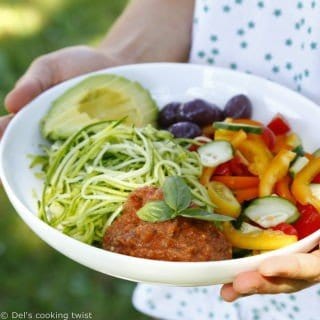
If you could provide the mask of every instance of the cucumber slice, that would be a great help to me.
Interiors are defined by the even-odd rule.
[[[313,154],[314,157],[320,157],[320,148],[316,150]]]
[[[242,130],[248,133],[258,134],[262,134],[263,133],[263,129],[261,126],[257,126],[253,125],[236,123],[224,122],[215,122],[213,126],[217,129],[223,129],[233,131],[237,131]]]
[[[214,141],[206,144],[202,146],[198,149],[198,151],[202,165],[208,167],[215,167],[227,161],[232,159],[234,154],[232,145],[227,141],[221,140],[217,141]]]
[[[299,145],[292,150],[292,151],[296,153],[298,157],[299,156],[304,156],[305,153],[302,145]],[[319,151],[319,157],[320,155],[320,149]]]
[[[207,186],[209,196],[212,202],[215,206],[215,211],[221,214],[229,216],[233,218],[238,218],[241,212],[241,206],[235,197],[230,189],[222,183],[217,181],[211,181]]]
[[[289,172],[292,177],[296,177],[294,176],[299,172],[308,164],[309,160],[309,159],[303,156],[298,156],[296,160],[293,163],[289,169]]]
[[[258,227],[253,225],[246,222],[243,222],[240,227],[240,231],[244,233],[260,232],[264,229],[262,229]]]
[[[316,198],[319,199],[320,199],[320,184],[318,183],[313,183],[315,184],[310,184],[309,186],[311,190],[312,195]]]
[[[297,220],[300,215],[295,205],[289,201],[283,198],[279,197],[267,196],[269,197],[260,198],[255,200],[244,210],[244,214],[250,219],[259,225],[265,228],[272,227],[284,222],[288,223],[292,223]]]

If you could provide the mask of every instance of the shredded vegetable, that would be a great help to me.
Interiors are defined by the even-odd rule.
[[[190,188],[193,199],[193,203],[201,208],[212,211],[213,205],[204,186],[198,182],[202,172],[202,166],[197,152],[188,151],[186,147],[186,139],[175,139],[168,131],[160,131],[150,126],[142,128],[129,127],[115,121],[94,124],[83,129],[65,141],[56,141],[47,151],[47,163],[44,169],[46,175],[46,179],[39,211],[41,218],[52,226],[66,234],[86,243],[101,242],[103,236],[106,229],[120,213],[129,193],[138,188],[145,186],[162,186],[166,177],[177,175],[185,179]]]

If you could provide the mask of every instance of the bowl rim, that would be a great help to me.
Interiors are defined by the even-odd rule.
[[[4,168],[6,146],[9,144],[10,137],[14,132],[16,123],[21,120],[28,111],[28,107],[34,104],[36,100],[49,92],[53,91],[58,87],[62,87],[71,81],[78,82],[91,75],[97,74],[110,73],[125,70],[151,68],[188,68],[201,70],[208,69],[218,73],[228,74],[245,79],[251,78],[258,82],[270,84],[285,94],[289,94],[300,101],[308,104],[308,108],[312,108],[315,112],[320,114],[320,109],[314,102],[298,93],[291,90],[281,85],[255,75],[249,74],[234,70],[218,67],[203,65],[198,65],[187,63],[173,63],[161,62],[159,63],[147,63],[126,65],[104,69],[88,73],[69,79],[58,84],[45,91],[26,105],[14,118],[10,123],[0,143],[0,177],[5,190],[11,202],[20,216],[31,229],[30,223],[26,222],[26,218],[31,219],[35,226],[41,228],[43,232],[56,234],[58,237],[62,237],[67,241],[77,246],[81,246],[99,255],[112,256],[127,260],[129,262],[140,262],[147,263],[151,265],[176,266],[183,267],[190,266],[193,268],[197,266],[226,266],[233,265],[235,261],[239,263],[245,263],[243,262],[253,263],[272,256],[292,253],[297,252],[296,248],[305,243],[315,242],[320,240],[320,229],[305,238],[285,247],[267,252],[257,255],[246,257],[215,261],[183,262],[159,260],[155,260],[131,256],[109,251],[84,243],[69,236],[52,227],[43,221],[26,206],[24,205],[23,201],[19,199],[10,183]]]

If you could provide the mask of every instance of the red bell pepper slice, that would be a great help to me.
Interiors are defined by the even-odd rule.
[[[287,133],[292,130],[291,129],[290,126],[286,120],[284,119],[282,115],[278,114],[270,121],[270,122],[267,126],[268,128],[272,130],[275,135],[282,135]]]
[[[235,156],[234,158],[229,161],[230,165],[230,168],[232,175],[239,176],[253,176],[251,172],[248,169],[247,165],[244,164],[242,160],[239,156]]]
[[[214,172],[215,175],[228,176],[232,174],[232,172],[230,166],[230,161],[229,161],[227,162],[226,162],[216,167],[216,170]]]
[[[320,215],[316,209],[316,208],[309,204],[308,205],[304,205],[297,203],[297,207],[300,213],[300,217],[299,218],[293,225],[293,227],[297,229],[298,234],[298,238],[301,239],[311,234],[319,229],[320,229]]]
[[[316,176],[312,181],[312,183],[320,183],[320,174],[316,175]]]
[[[274,230],[279,230],[288,235],[293,235],[298,236],[298,232],[297,229],[290,224],[286,223],[281,223],[271,228]]]

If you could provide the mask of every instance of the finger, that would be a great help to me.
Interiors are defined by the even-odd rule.
[[[296,280],[284,278],[276,277],[265,277],[256,271],[252,271],[243,273],[237,276],[233,283],[233,289],[238,293],[242,295],[253,294],[259,293],[260,294],[264,294],[287,293],[294,292],[310,286],[310,283],[302,280]]]
[[[5,104],[8,111],[12,113],[16,113],[24,106],[34,98],[42,92],[54,84],[53,80],[54,78],[54,69],[53,64],[49,56],[45,56],[37,59],[31,65],[25,74],[17,83],[13,90],[6,96],[5,100]]]
[[[261,264],[259,268],[259,272],[264,276],[271,277],[282,277],[286,278],[307,280],[313,282],[320,281],[320,250],[315,250],[312,254],[306,253],[299,253],[293,254],[286,256],[273,257],[266,260]]]
[[[45,90],[58,83],[78,75],[119,64],[119,62],[103,53],[95,49],[83,46],[76,46],[73,47],[62,49],[39,58],[35,60],[22,78],[17,83],[15,87],[7,96],[5,100],[5,105],[10,112],[15,113],[34,98]]]
[[[241,296],[241,294],[234,290],[233,285],[231,283],[223,285],[220,291],[220,294],[223,299],[228,302],[232,302],[234,301]]]
[[[13,117],[13,115],[8,115],[0,117],[0,141],[2,137],[6,128]]]

